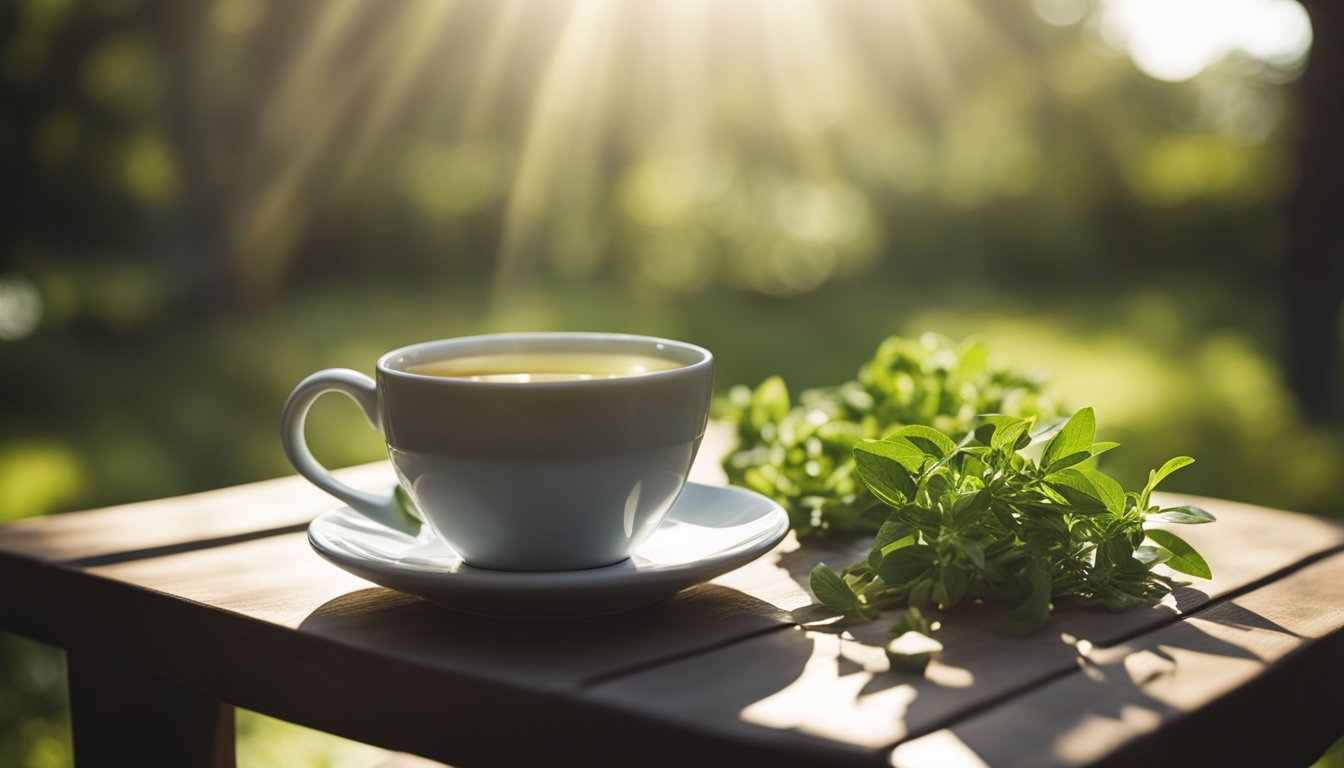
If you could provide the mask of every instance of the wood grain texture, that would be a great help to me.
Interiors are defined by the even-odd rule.
[[[1032,737],[1032,758],[1062,764],[1154,755],[1152,744],[1185,744],[1184,733],[1209,733],[1208,711],[1239,723],[1267,699],[1295,714],[1317,705],[1339,685],[1338,611],[1344,596],[1316,583],[1336,578],[1344,529],[1328,521],[1211,499],[1165,498],[1204,505],[1221,521],[1180,530],[1206,554],[1217,578],[1183,587],[1157,608],[1120,614],[1061,610],[1042,634],[1017,640],[996,633],[989,609],[961,611],[944,631],[945,653],[922,676],[890,672],[883,653],[885,621],[846,629],[830,625],[806,586],[809,571],[820,560],[840,568],[865,554],[864,542],[785,542],[763,558],[660,604],[617,616],[565,621],[498,620],[459,615],[363,581],[319,559],[299,531],[310,515],[336,503],[297,477],[191,497],[0,526],[0,584],[22,586],[0,590],[0,625],[244,707],[378,745],[459,764],[508,765],[533,762],[683,764],[886,765],[891,758],[1014,761],[1015,749],[991,754],[983,741],[996,733],[1010,745]],[[732,438],[721,424],[709,433],[692,476],[703,482],[722,482],[717,462]],[[1058,710],[1068,710],[1085,735],[1052,727]],[[350,470],[369,484],[388,468],[380,463]],[[1302,727],[1304,744],[1329,729],[1314,720]]]
[[[194,544],[210,544],[237,539],[255,538],[283,529],[300,530],[319,513],[339,505],[337,501],[298,476],[265,481],[189,495],[86,511],[13,521],[0,526],[0,554],[51,562],[74,562],[104,559],[131,559],[167,553]],[[368,488],[390,487],[394,481],[390,465],[386,461],[338,470],[335,475],[351,485]]]
[[[555,744],[583,733],[594,748],[616,731],[620,718],[579,704],[577,692],[590,680],[608,677],[790,626],[788,615],[769,604],[722,586],[702,585],[661,604],[618,616],[562,621],[499,621],[451,613],[409,596],[369,585],[316,557],[301,534],[287,534],[233,545],[87,569],[30,565],[29,607],[0,616],[20,632],[80,651],[96,651],[136,669],[212,693],[231,703],[378,745],[454,762],[541,760]],[[512,744],[518,729],[552,736],[501,750],[501,744]]]
[[[1305,765],[1337,738],[1344,725],[1344,555],[1335,555],[1243,595],[1208,606],[1188,618],[1112,648],[1078,648],[1076,670],[1010,702],[895,748],[891,763],[906,768],[971,766],[1194,765]]]
[[[1220,518],[1218,523],[1181,531],[1208,557],[1217,578],[1180,589],[1156,608],[1120,613],[1083,610],[1059,610],[1042,633],[1026,638],[1010,638],[995,630],[997,615],[983,607],[957,611],[940,635],[946,650],[922,677],[890,671],[882,647],[887,639],[887,621],[847,628],[824,626],[768,634],[653,669],[604,682],[587,692],[591,698],[680,724],[680,728],[736,734],[738,738],[856,744],[876,750],[940,728],[980,708],[991,707],[1076,668],[1079,640],[1090,646],[1109,646],[1177,622],[1180,617],[1219,599],[1245,591],[1309,559],[1338,550],[1344,542],[1344,529],[1328,521],[1215,500],[1168,497],[1168,501],[1199,502]],[[806,572],[817,559],[807,546],[790,552],[788,541],[781,548],[725,579],[729,583],[775,564],[780,574],[771,586],[748,589],[790,609],[805,599]],[[827,613],[814,607],[795,610],[795,619],[822,619]],[[792,557],[800,562],[778,565]]]

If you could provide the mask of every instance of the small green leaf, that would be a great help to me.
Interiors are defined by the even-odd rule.
[[[914,544],[916,529],[908,523],[892,518],[884,522],[879,530],[869,554],[866,564],[875,570],[886,555],[900,548]]]
[[[1147,515],[1145,523],[1199,524],[1215,522],[1217,518],[1200,508],[1188,505],[1182,505],[1176,507],[1166,508],[1154,513]]]
[[[1135,549],[1126,535],[1114,535],[1102,542],[1098,548],[1097,562],[1115,566],[1121,565],[1126,561],[1134,557]]]
[[[1090,449],[1091,456],[1097,456],[1116,448],[1120,445],[1118,442],[1103,441],[1101,442],[1094,442]]]
[[[1058,459],[1044,469],[1045,473],[1048,475],[1086,461],[1093,456],[1089,451],[1080,451]]]
[[[1123,513],[1125,504],[1125,493],[1122,486],[1108,475],[1092,467],[1081,467],[1076,470],[1091,482],[1100,494],[1100,498],[1110,512],[1117,514]]]
[[[1194,463],[1194,459],[1187,456],[1178,456],[1167,461],[1160,469],[1150,472],[1149,480],[1140,497],[1140,508],[1147,508],[1152,493],[1165,478],[1177,470]]]
[[[913,527],[901,521],[889,518],[880,528],[874,540],[873,548],[880,550],[892,543],[911,536],[915,531]]]
[[[1019,448],[1018,444],[1021,439],[1027,436],[1028,431],[1032,423],[1031,419],[1014,419],[1010,422],[1000,425],[995,430],[990,443],[991,449],[1015,451]]]
[[[1178,456],[1167,461],[1161,468],[1157,470],[1152,484],[1154,487],[1172,473],[1195,462],[1193,458],[1186,456]]]
[[[991,489],[983,488],[977,491],[972,491],[956,494],[952,505],[951,524],[959,530],[973,525],[981,515],[986,512],[993,497]]]
[[[831,609],[846,614],[853,612],[858,606],[857,596],[841,577],[823,563],[816,566],[812,571],[810,577],[810,585],[813,593],[822,604]]]
[[[905,444],[887,441],[863,440],[854,446],[853,455],[856,470],[860,478],[872,493],[887,505],[895,507],[902,505],[915,495],[916,484],[906,463],[913,461],[923,462],[926,458],[915,448]]]
[[[944,458],[956,450],[956,442],[941,431],[924,425],[908,425],[887,436],[886,440],[890,441],[905,442],[917,448],[927,455],[937,458]]]
[[[1081,506],[1085,503],[1079,494],[1094,500],[1103,508],[1117,514],[1124,510],[1124,492],[1117,482],[1100,471],[1087,467],[1063,469],[1046,477],[1046,482],[1072,503]]]
[[[935,599],[941,608],[951,608],[957,605],[965,595],[968,584],[968,577],[964,569],[954,564],[950,564],[943,567],[939,579],[935,585]]]
[[[884,557],[878,568],[878,573],[884,582],[893,586],[906,584],[918,578],[927,572],[932,565],[933,551],[929,545],[918,544],[900,548]]]
[[[1050,466],[1060,459],[1076,453],[1090,450],[1095,436],[1095,416],[1092,408],[1088,407],[1080,410],[1074,414],[1059,432],[1047,445],[1042,455],[1041,465]]]
[[[1165,530],[1155,529],[1146,531],[1147,537],[1160,546],[1170,551],[1173,555],[1165,563],[1169,568],[1190,575],[1205,579],[1212,578],[1211,571],[1207,563],[1192,546],[1175,534]]]
[[[1039,421],[1034,428],[1031,434],[1030,445],[1035,445],[1049,441],[1054,438],[1068,421],[1062,418],[1055,417],[1053,418],[1044,418]]]
[[[1025,576],[1031,589],[1027,597],[1009,612],[1003,623],[1004,632],[1020,636],[1033,633],[1042,628],[1048,620],[1050,611],[1051,579],[1043,564],[1034,561],[1026,570]]]
[[[983,570],[986,564],[984,550],[980,544],[973,542],[962,542],[962,550],[969,560],[979,569]]]
[[[1134,558],[1149,568],[1167,561],[1173,556],[1172,552],[1162,547],[1147,545],[1138,547],[1134,551]]]

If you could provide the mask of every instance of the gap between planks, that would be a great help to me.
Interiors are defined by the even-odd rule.
[[[1174,614],[1170,620],[1127,633],[1105,643],[1093,646],[1099,649],[1116,648],[1143,636],[1159,632],[1183,621],[1200,618],[1207,612],[1217,610],[1233,600],[1260,589],[1330,557],[1344,552],[1344,545],[1337,546],[1308,556],[1293,564],[1229,592],[1196,608],[1188,613]],[[1012,700],[1024,697],[1055,682],[1083,672],[1076,666],[1062,668],[1016,688],[972,705],[954,715],[933,721],[909,732],[902,738],[886,745],[880,751],[889,751],[902,744],[957,725],[998,707]]]

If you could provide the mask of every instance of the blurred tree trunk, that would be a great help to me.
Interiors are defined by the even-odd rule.
[[[1314,37],[1308,63],[1299,85],[1302,116],[1298,147],[1300,175],[1288,209],[1289,235],[1285,286],[1287,377],[1307,416],[1320,422],[1339,416],[1341,363],[1341,310],[1344,306],[1344,188],[1344,62],[1344,4],[1334,0],[1303,0],[1312,22]]]

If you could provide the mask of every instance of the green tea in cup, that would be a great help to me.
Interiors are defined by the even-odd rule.
[[[472,380],[481,382],[532,383],[611,379],[634,376],[675,369],[685,364],[671,359],[646,355],[549,352],[531,352],[465,356],[445,359],[408,367],[408,372],[420,375]]]

